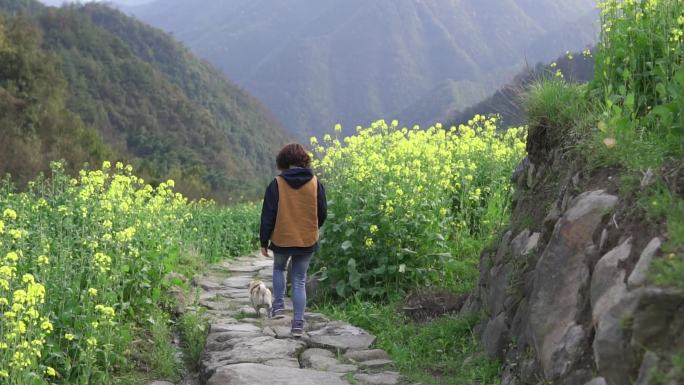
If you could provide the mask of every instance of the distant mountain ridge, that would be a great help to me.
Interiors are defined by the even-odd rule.
[[[37,54],[45,59],[32,61],[26,76],[31,79],[43,79],[36,74],[49,70],[53,78],[39,85],[51,90],[55,102],[17,90],[13,85],[22,72],[12,71],[12,59],[0,63],[0,96],[3,91],[21,104],[31,103],[39,110],[49,102],[63,107],[91,139],[82,145],[81,156],[71,156],[67,147],[56,151],[40,163],[28,168],[20,161],[10,168],[5,162],[0,167],[0,172],[8,171],[20,179],[45,168],[49,160],[62,157],[69,159],[73,167],[79,168],[83,161],[97,162],[107,156],[132,162],[140,175],[153,182],[171,178],[178,179],[178,189],[194,197],[206,196],[224,201],[255,192],[260,182],[274,174],[273,155],[290,137],[260,103],[200,60],[166,34],[101,4],[70,5],[58,9],[45,7],[34,1],[16,0],[0,0],[0,13],[7,12],[2,24],[18,35],[35,30],[36,40],[8,51],[27,56],[17,62],[32,60]],[[31,125],[39,143],[49,124],[63,120],[58,113],[48,116],[39,124],[32,123],[21,110],[14,109],[16,118],[0,127],[2,134]],[[15,156],[19,159],[29,159],[42,150],[38,144],[34,144]],[[11,143],[27,142],[27,135],[14,135]],[[60,137],[59,130],[51,130],[58,140],[73,141],[70,136]]]
[[[549,61],[565,50],[579,50],[594,42],[596,35],[593,25],[597,19],[594,0],[574,0],[562,2],[547,0],[286,0],[205,0],[200,5],[184,0],[160,0],[141,6],[126,9],[141,19],[170,32],[264,102],[286,126],[302,135],[315,134],[330,130],[339,121],[349,128],[382,117],[398,116],[421,123],[428,120],[430,114],[463,109],[508,81],[528,62]],[[425,113],[423,106],[429,106],[432,111]]]

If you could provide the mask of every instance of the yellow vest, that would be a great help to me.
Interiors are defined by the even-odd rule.
[[[310,247],[314,245],[318,242],[319,238],[317,203],[318,182],[315,176],[308,182],[304,185],[297,189],[292,188],[283,177],[276,177],[279,197],[275,227],[270,240],[278,247]]]

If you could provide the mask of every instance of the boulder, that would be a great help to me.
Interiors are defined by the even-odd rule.
[[[498,265],[491,268],[489,272],[488,283],[488,289],[485,297],[486,301],[485,301],[487,313],[492,316],[496,315],[504,311],[504,305],[508,291],[510,276],[514,270],[511,262],[503,265]]]
[[[653,258],[660,248],[662,244],[661,238],[655,238],[644,248],[636,265],[628,279],[628,287],[631,289],[642,286],[646,283],[648,271]]]
[[[490,320],[485,328],[482,338],[482,343],[485,353],[492,358],[502,359],[504,354],[504,350],[507,340],[508,328],[505,321],[505,314],[501,313],[496,317]]]
[[[600,190],[581,194],[569,204],[569,209],[556,223],[551,239],[536,265],[533,290],[530,301],[530,328],[533,341],[546,377],[551,380],[563,377],[583,357],[586,333],[579,320],[587,299],[585,294],[588,290],[590,274],[588,265],[597,248],[593,241],[594,232],[598,229],[605,215],[613,209],[619,199]]]
[[[636,346],[641,346],[659,354],[675,354],[684,350],[684,296],[679,291],[654,288],[639,289],[643,292],[633,313],[632,344]]]
[[[631,252],[633,239],[629,238],[617,247],[607,253],[597,262],[592,275],[590,298],[591,296],[592,316],[594,325],[597,325],[603,315],[620,301],[627,291],[627,287],[624,281],[626,273],[623,269],[618,267],[619,263],[627,260]]]
[[[629,292],[614,306],[603,315],[596,328],[596,334],[592,345],[596,367],[599,374],[611,385],[631,384],[634,379],[630,377],[631,370],[636,364],[636,355],[628,339],[629,330],[625,328],[630,326],[628,321],[630,320],[642,294],[642,290],[635,292]]]
[[[649,351],[644,354],[644,356],[639,370],[639,374],[635,385],[648,385],[650,382],[658,367],[658,356],[654,353]]]

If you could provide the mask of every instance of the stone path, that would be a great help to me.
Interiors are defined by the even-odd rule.
[[[286,298],[286,318],[279,320],[268,320],[262,310],[262,317],[258,318],[250,303],[247,285],[254,278],[263,280],[270,289],[272,285],[272,258],[251,255],[213,266],[209,274],[192,281],[200,290],[200,304],[206,308],[210,318],[210,331],[202,359],[200,376],[202,383],[210,385],[341,385],[345,384],[382,385],[395,385],[404,383],[385,350],[372,349],[375,338],[366,331],[343,322],[333,321],[318,313],[305,313],[305,334],[299,339],[294,339],[290,333],[292,303]]]

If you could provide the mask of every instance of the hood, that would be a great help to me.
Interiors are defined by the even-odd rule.
[[[284,178],[288,185],[295,189],[299,189],[313,178],[313,173],[311,169],[307,168],[293,168],[282,171],[283,172],[279,175]]]

